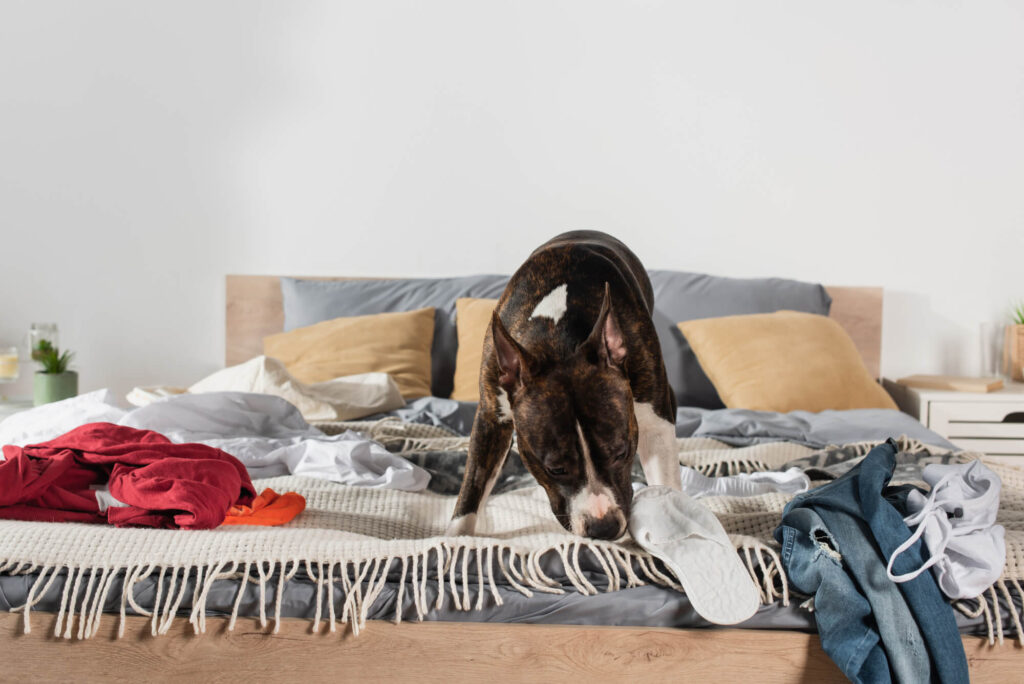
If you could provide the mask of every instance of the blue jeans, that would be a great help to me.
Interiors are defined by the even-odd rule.
[[[930,573],[923,573],[911,582],[896,584],[886,578],[885,568],[888,557],[911,534],[898,511],[881,495],[892,475],[897,447],[891,441],[874,448],[860,464],[834,482],[795,497],[786,508],[774,536],[782,545],[782,560],[793,587],[814,597],[815,614],[824,650],[853,682],[926,682],[968,682],[967,664],[953,612]],[[920,541],[898,558],[893,571],[899,574],[920,566],[926,552]]]

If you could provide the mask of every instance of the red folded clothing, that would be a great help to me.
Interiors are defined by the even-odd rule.
[[[200,444],[175,444],[159,433],[105,423],[84,425],[48,442],[23,447],[3,446],[4,461],[0,461],[0,518],[40,521],[87,522],[108,522],[118,526],[138,526],[191,529],[210,529],[219,526],[232,506],[251,504],[256,494],[246,469],[238,459],[218,449]],[[94,486],[108,484],[110,494],[126,506],[109,508],[101,513]]]

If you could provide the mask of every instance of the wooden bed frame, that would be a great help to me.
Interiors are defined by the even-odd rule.
[[[583,676],[597,680],[662,681],[682,678],[700,681],[815,682],[846,681],[822,649],[817,635],[785,630],[698,629],[436,622],[394,624],[372,620],[357,638],[346,632],[312,634],[309,620],[285,619],[278,634],[249,618],[240,618],[234,631],[227,631],[227,619],[210,617],[205,635],[195,635],[186,620],[177,620],[167,635],[151,637],[148,617],[129,617],[125,638],[116,639],[118,616],[105,616],[101,633],[87,641],[68,641],[53,637],[53,617],[33,612],[34,631],[23,635],[20,615],[0,613],[0,639],[10,656],[0,671],[0,680],[97,682],[172,681],[382,681],[572,681]],[[233,365],[262,353],[262,337],[282,330],[283,316],[278,276],[227,276],[226,362]],[[828,287],[833,300],[832,315],[851,335],[873,376],[879,377],[882,310],[881,288]],[[1002,682],[1018,678],[1023,664],[1016,642],[993,648],[981,637],[963,637],[973,682]]]
[[[347,631],[330,633],[325,626],[314,635],[309,619],[285,619],[276,635],[271,624],[262,629],[256,619],[239,618],[233,631],[228,631],[226,618],[208,617],[206,634],[196,635],[185,619],[176,620],[166,635],[150,637],[150,618],[129,616],[124,638],[117,639],[118,616],[106,615],[99,634],[84,642],[53,637],[53,617],[34,613],[32,633],[23,635],[21,615],[0,612],[0,640],[8,656],[0,673],[0,681],[23,682],[239,682],[489,682],[553,682],[596,681],[661,682],[665,681],[752,682],[759,684],[803,684],[848,681],[821,648],[818,635],[785,630],[689,629],[443,622],[401,623],[370,621],[357,638]],[[991,648],[982,637],[962,637],[973,684],[1020,681],[1022,658],[1017,642]]]

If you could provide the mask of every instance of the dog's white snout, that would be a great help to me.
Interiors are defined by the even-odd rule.
[[[609,491],[595,491],[585,488],[572,499],[570,507],[570,515],[572,531],[581,536],[606,539],[615,539],[619,537],[625,532],[626,522],[624,513]]]
[[[604,518],[615,505],[609,496],[605,493],[597,493],[587,492],[581,514],[596,518]]]
[[[614,540],[619,538],[626,532],[626,520],[621,510],[616,509],[605,516],[601,518],[584,517],[582,525],[582,536],[598,539]]]
[[[576,427],[586,478],[585,485],[569,500],[569,507],[571,530],[578,535],[601,539],[616,539],[624,534],[626,529],[626,518],[612,490],[599,477],[590,456],[590,449],[582,427],[577,420]]]

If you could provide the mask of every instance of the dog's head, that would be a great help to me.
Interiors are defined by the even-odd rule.
[[[508,395],[523,463],[547,492],[555,517],[566,529],[580,535],[602,539],[616,539],[625,532],[632,499],[631,472],[639,434],[633,408],[633,398],[625,370],[627,348],[607,290],[597,320],[588,338],[577,347],[571,360],[543,370],[507,331],[496,312],[492,319],[492,336],[500,370],[499,385]]]

